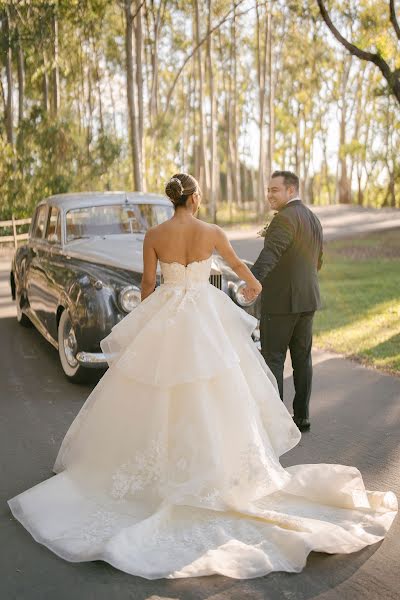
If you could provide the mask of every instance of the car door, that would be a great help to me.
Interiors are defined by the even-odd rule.
[[[48,212],[48,208],[47,204],[42,204],[37,209],[32,235],[29,242],[29,260],[27,266],[26,280],[27,282],[27,293],[30,309],[34,316],[44,325],[44,317],[46,297],[46,278],[43,272],[43,267],[47,244],[44,238]]]
[[[56,314],[63,287],[63,277],[65,270],[63,266],[63,258],[61,244],[61,210],[56,206],[49,206],[46,228],[44,238],[46,245],[42,255],[42,263],[41,268],[44,279],[44,284],[42,294],[42,314],[45,326],[49,334],[55,339],[57,339],[57,323]]]

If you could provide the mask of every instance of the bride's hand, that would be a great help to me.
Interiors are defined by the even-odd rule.
[[[244,287],[242,292],[247,302],[254,300],[261,292],[262,290],[262,286],[258,281],[255,285],[249,286]]]

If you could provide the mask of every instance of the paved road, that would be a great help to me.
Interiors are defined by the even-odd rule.
[[[323,207],[312,207],[314,211],[320,219],[323,226],[325,240],[329,240],[356,235],[373,231],[380,231],[393,228],[400,228],[400,210],[396,209],[368,209],[361,207],[351,205],[334,205]],[[238,229],[234,229],[229,232],[230,239],[235,242],[235,246],[239,254],[244,258],[250,260],[254,260],[258,255],[263,245],[263,239],[256,235],[262,226],[249,226]]]
[[[51,470],[57,451],[66,430],[91,390],[91,386],[74,386],[64,380],[54,349],[33,329],[24,329],[17,325],[7,283],[8,260],[0,259],[0,389],[1,398],[0,429],[1,501],[0,600],[112,600],[307,600],[398,600],[400,596],[399,560],[400,552],[400,518],[397,519],[385,541],[349,556],[312,553],[303,572],[299,574],[274,573],[263,578],[247,581],[235,581],[220,576],[170,581],[149,581],[127,575],[102,562],[75,564],[65,562],[32,540],[30,536],[12,517],[6,504],[7,499],[52,475]],[[392,490],[400,497],[400,380],[360,366],[335,355],[317,352],[315,356],[315,382],[312,403],[312,431],[304,435],[298,446],[282,458],[283,465],[319,462],[328,462],[354,465],[362,471],[368,489]],[[255,257],[252,244],[241,239],[240,246],[250,259]],[[292,388],[289,378],[286,383],[286,402],[289,407]]]

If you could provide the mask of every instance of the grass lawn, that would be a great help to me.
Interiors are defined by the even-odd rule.
[[[342,353],[364,363],[395,374],[400,374],[400,229],[383,232],[370,233],[344,240],[333,241],[325,244],[325,260],[320,276],[323,309],[316,313],[315,326],[315,343],[318,347]]]

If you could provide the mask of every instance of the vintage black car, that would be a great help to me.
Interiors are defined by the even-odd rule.
[[[31,223],[28,242],[17,249],[13,258],[10,275],[12,295],[16,303],[17,319],[20,324],[26,326],[32,323],[47,340],[57,349],[63,370],[68,379],[74,382],[86,380],[89,367],[106,368],[105,359],[100,349],[100,341],[110,333],[112,327],[140,303],[140,286],[143,269],[142,247],[144,235],[147,229],[164,221],[173,215],[173,206],[168,199],[156,194],[132,192],[87,192],[55,195],[40,202],[37,206]],[[209,281],[231,296],[236,303],[252,314],[258,310],[257,301],[246,305],[241,291],[243,283],[221,258],[215,254]],[[157,272],[157,284],[161,283],[161,273]],[[258,343],[257,330],[253,338]]]

